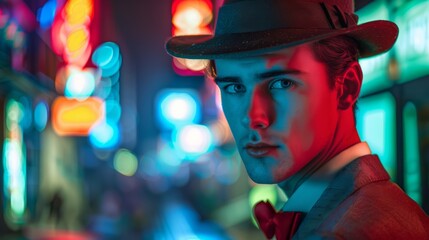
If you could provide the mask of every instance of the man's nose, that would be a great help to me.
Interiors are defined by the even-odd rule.
[[[250,128],[255,129],[264,129],[270,126],[272,117],[270,113],[270,95],[262,88],[255,88],[252,94],[248,111],[245,117],[245,124],[249,124]]]

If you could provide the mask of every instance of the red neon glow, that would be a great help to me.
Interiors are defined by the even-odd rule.
[[[26,3],[21,0],[16,0],[12,1],[9,1],[13,4],[12,11],[13,18],[17,20],[20,27],[21,26],[25,31],[29,32],[32,31],[36,28],[37,24],[36,16],[33,13],[27,6]]]
[[[58,55],[62,55],[66,44],[67,34],[66,28],[64,24],[64,19],[60,17],[57,17],[54,22],[52,26],[51,35],[52,50]]]

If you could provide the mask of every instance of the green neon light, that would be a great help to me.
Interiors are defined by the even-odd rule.
[[[393,96],[389,93],[382,93],[382,94],[360,99],[358,105],[358,111],[356,112],[357,124],[357,129],[362,141],[366,141],[369,145],[373,154],[377,154],[393,181],[395,181],[396,177],[396,131],[395,108],[395,101]]]
[[[414,0],[399,9],[395,19],[395,21],[400,29],[398,39],[396,45],[397,54],[400,65],[399,64],[400,72],[400,78],[402,82],[412,80],[429,74],[429,40],[429,1]]]
[[[378,90],[387,88],[392,84],[388,78],[388,68],[389,54],[385,53],[374,57],[359,60],[364,75],[363,84],[362,82],[361,96]],[[371,21],[378,20],[389,20],[389,14],[386,2],[385,0],[379,1],[374,1],[355,13],[359,16],[359,24]]]
[[[267,201],[267,200],[274,206],[275,206],[278,200],[278,189],[277,185],[271,184],[258,184],[251,189],[249,193],[249,204],[251,209],[253,209],[253,206],[257,203],[261,201]],[[254,218],[253,213],[251,216],[253,224],[257,227],[256,221]]]
[[[404,135],[404,187],[407,194],[418,203],[421,204],[422,202],[422,198],[420,162],[419,150],[417,118],[417,112],[416,108],[414,104],[409,101],[405,106],[403,111]]]
[[[4,202],[4,217],[6,221],[11,227],[15,227],[24,223],[26,204],[26,157],[22,134],[22,129],[20,123],[23,116],[23,108],[21,104],[12,99],[7,102],[6,107],[5,118],[6,122],[5,137],[3,145],[3,174],[4,184],[3,188]]]

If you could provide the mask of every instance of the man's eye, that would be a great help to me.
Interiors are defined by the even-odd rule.
[[[292,87],[296,85],[297,84],[293,81],[289,79],[278,79],[280,80],[276,80],[272,81],[270,85],[269,86],[270,89],[287,89]]]
[[[230,84],[228,85],[223,88],[225,92],[234,94],[237,93],[241,93],[245,92],[245,87],[241,84]]]

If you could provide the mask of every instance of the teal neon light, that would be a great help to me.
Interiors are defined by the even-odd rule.
[[[421,175],[420,166],[419,143],[418,139],[417,112],[415,105],[410,102],[405,105],[403,112],[404,134],[404,187],[407,194],[418,203],[421,204],[422,202]]]
[[[396,160],[397,162],[396,153],[396,130],[395,107],[395,101],[393,97],[390,93],[383,93],[381,94],[361,99],[358,104],[358,111],[356,112],[357,122],[357,129],[362,141],[366,141],[369,145],[373,154],[377,154],[390,176],[395,182],[396,176]]]
[[[23,130],[20,124],[24,111],[20,103],[12,99],[6,103],[6,122],[5,137],[3,145],[3,179],[4,213],[4,218],[11,227],[16,227],[21,225],[25,222],[26,199],[26,152],[22,134]]]
[[[395,21],[399,27],[400,31],[396,45],[398,59],[400,64],[399,68],[400,70],[400,78],[402,82],[412,80],[429,74],[429,40],[429,1],[414,0],[409,2],[407,5],[399,9]]]

